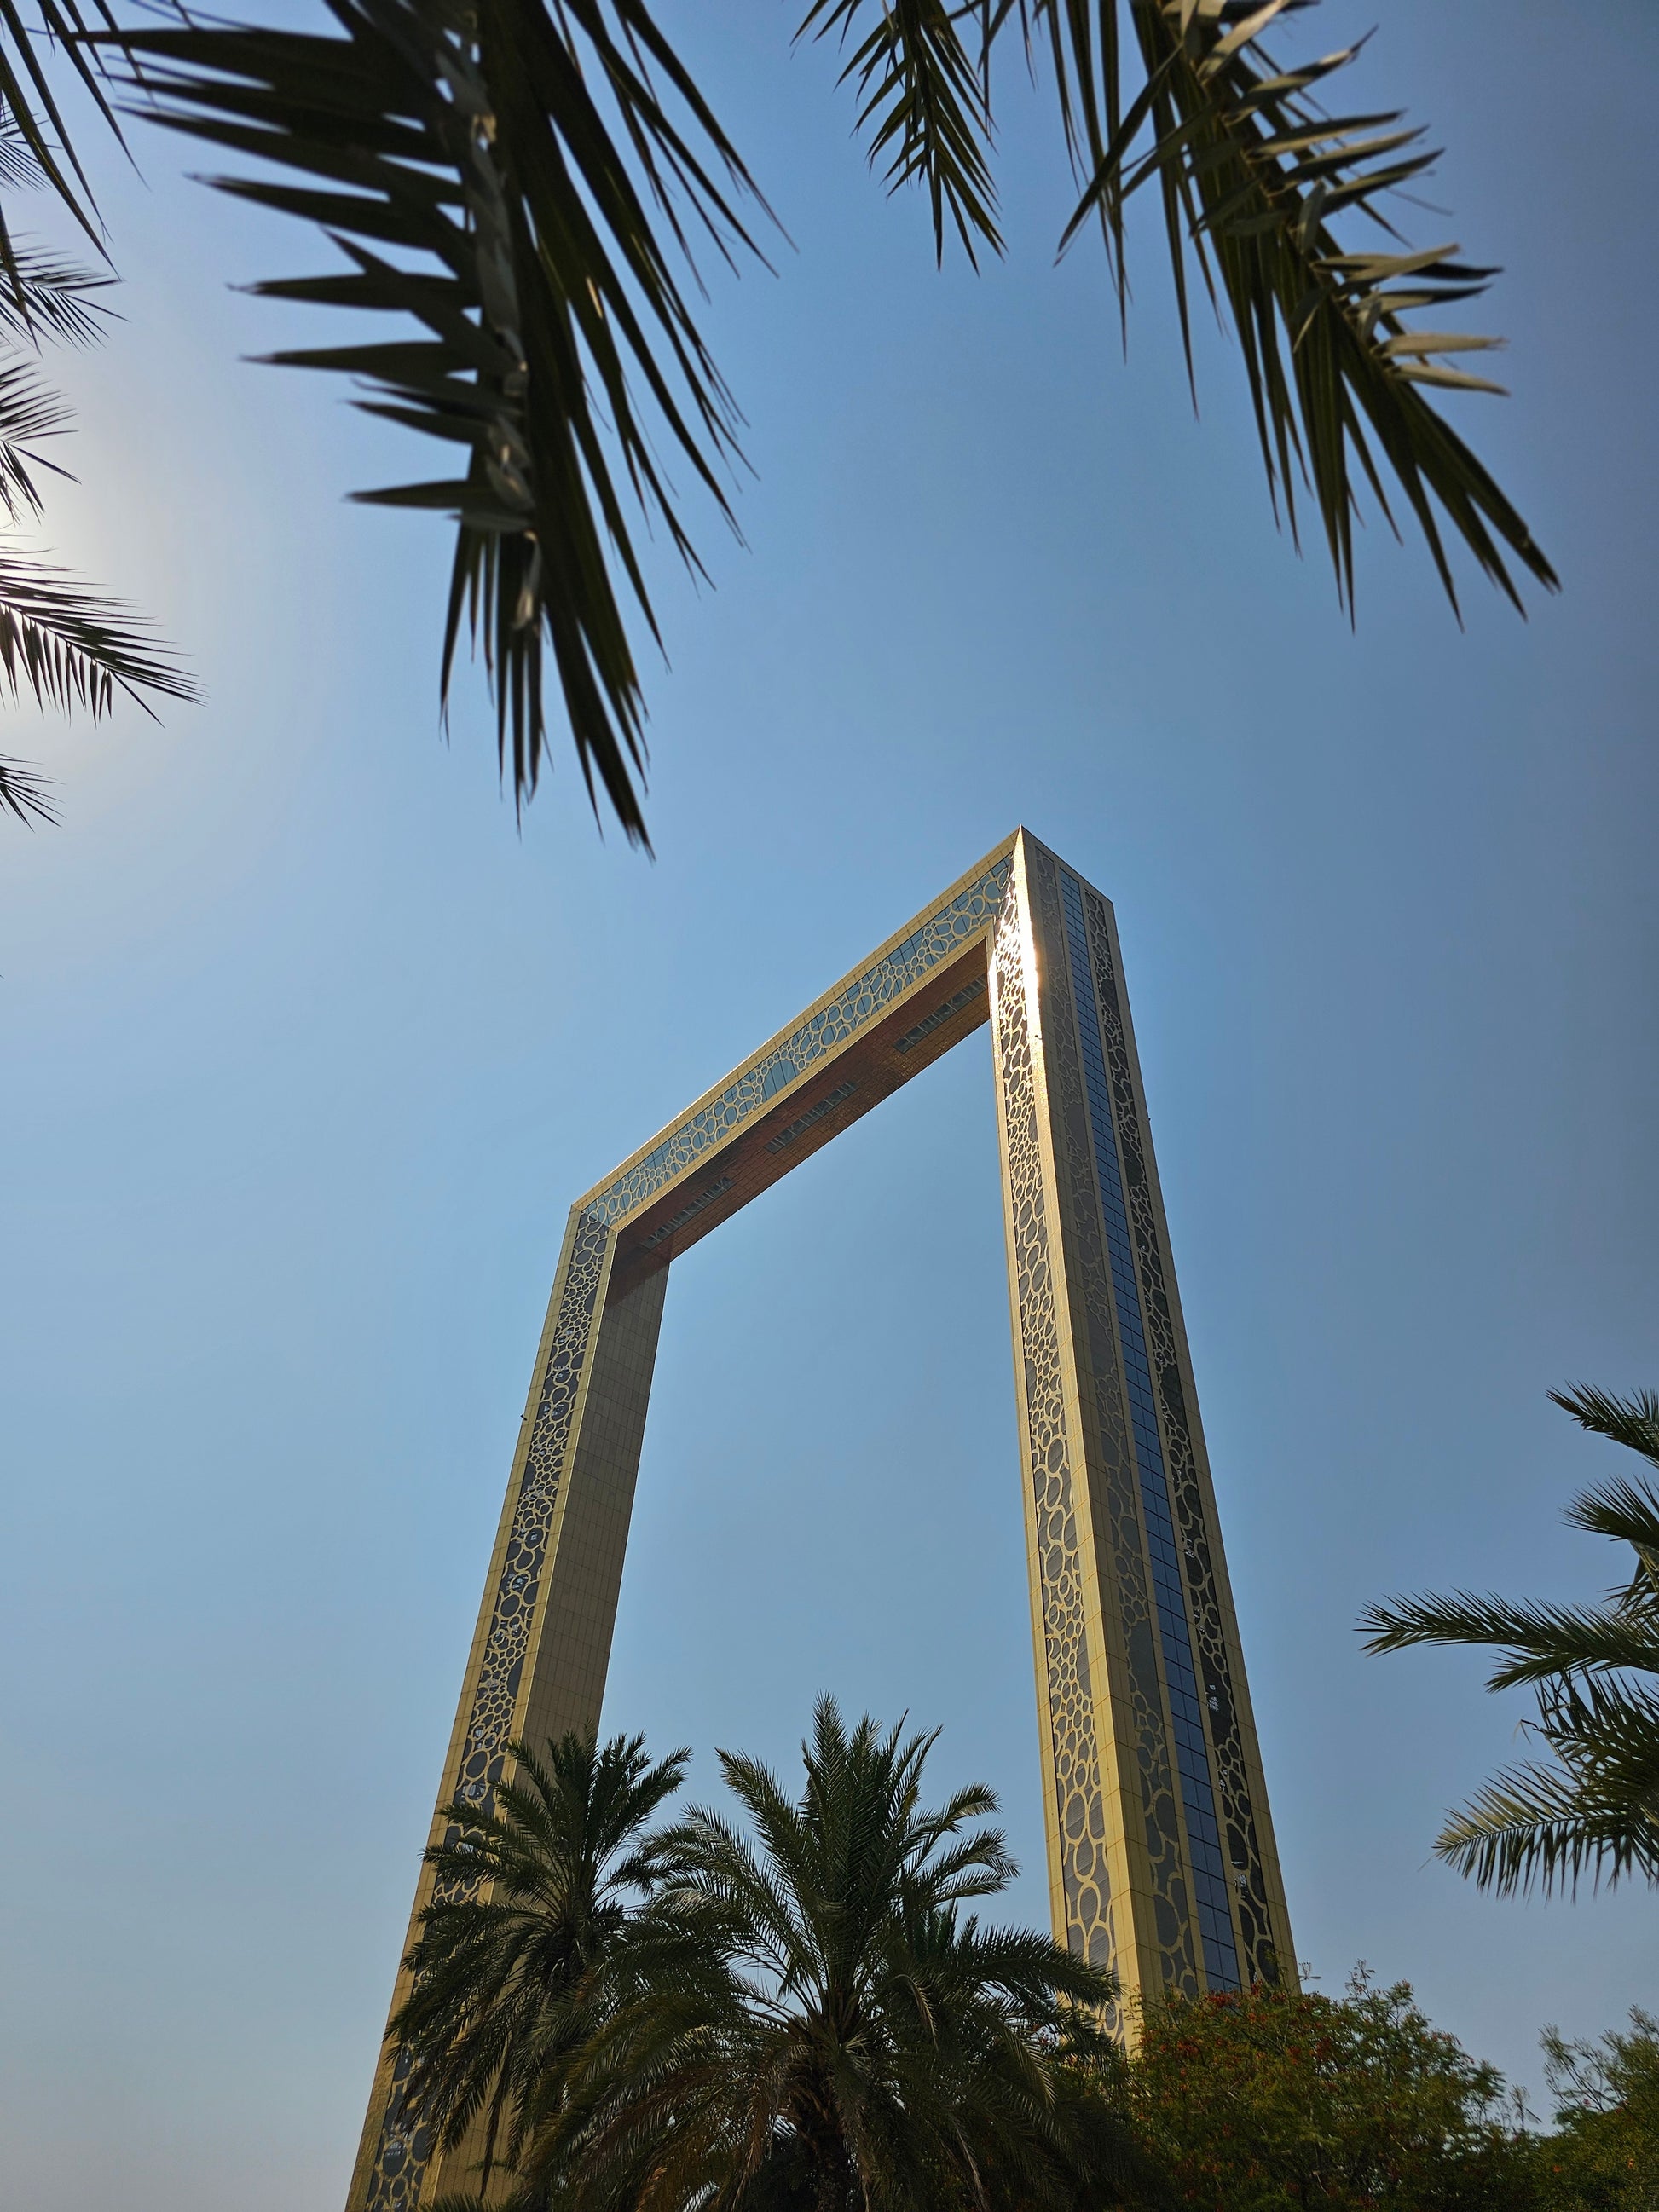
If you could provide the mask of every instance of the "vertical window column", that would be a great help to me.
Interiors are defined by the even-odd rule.
[[[1076,878],[1060,870],[1066,944],[1119,1328],[1166,1685],[1168,1689],[1190,1850],[1206,1979],[1212,1989],[1237,1990],[1242,1986],[1196,1677],[1117,1148],[1114,1117],[1088,951],[1081,890]]]

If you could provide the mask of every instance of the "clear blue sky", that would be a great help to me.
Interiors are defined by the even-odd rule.
[[[339,495],[428,462],[305,379],[236,365],[317,319],[226,288],[315,263],[312,243],[182,181],[179,149],[139,140],[143,180],[101,165],[126,318],[100,358],[70,367],[84,489],[62,499],[61,552],[143,601],[185,643],[209,702],[156,730],[8,727],[60,778],[63,828],[1,830],[5,1898],[0,2141],[9,2201],[75,2212],[118,2191],[128,2212],[336,2212],[364,2095],[567,1204],[1020,819],[1115,900],[1300,1954],[1333,1987],[1356,1958],[1413,1980],[1436,2019],[1538,2087],[1537,2029],[1613,2024],[1659,1989],[1651,1899],[1481,1899],[1428,1857],[1441,1811],[1512,1750],[1522,1709],[1453,1656],[1364,1660],[1352,1622],[1371,1597],[1452,1583],[1583,1595],[1607,1577],[1599,1549],[1558,1527],[1612,1449],[1577,1438],[1548,1385],[1656,1382],[1654,292],[1649,190],[1659,26],[1643,1],[1399,0],[1368,51],[1363,104],[1404,98],[1449,149],[1421,222],[1506,266],[1492,321],[1515,394],[1466,416],[1567,584],[1528,624],[1471,580],[1460,635],[1425,562],[1372,524],[1356,629],[1273,527],[1231,355],[1202,331],[1194,422],[1152,241],[1143,237],[1127,368],[1087,251],[1051,265],[1068,203],[1046,110],[1012,78],[1004,134],[1007,264],[933,272],[925,208],[886,204],[853,143],[825,52],[789,52],[772,9],[674,5],[671,16],[794,242],[775,277],[712,280],[708,328],[749,420],[745,549],[703,532],[715,590],[663,577],[671,670],[652,673],[655,864],[599,838],[564,762],[517,831],[475,694],[440,744],[433,711],[445,533]],[[813,1695],[942,1725],[940,1784],[971,1774],[1001,1790],[1025,1874],[1015,1901],[1044,1909],[1032,1698],[991,1093],[982,1036],[677,1267],[606,1717],[697,1749],[739,1745],[787,1760]],[[1322,46],[1372,20],[1333,0]]]

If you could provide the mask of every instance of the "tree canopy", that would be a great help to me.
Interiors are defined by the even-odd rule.
[[[1318,2206],[1334,2212],[1521,2212],[1531,2201],[1534,2172],[1532,2146],[1506,2103],[1502,2077],[1429,2023],[1406,1983],[1383,1989],[1357,1970],[1342,1997],[1281,1989],[1148,2002],[1130,2077],[1133,2109],[1151,2148],[1170,2171],[1182,2202],[1211,2212],[1291,2212]]]

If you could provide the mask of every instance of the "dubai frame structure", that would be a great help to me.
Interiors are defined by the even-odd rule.
[[[1126,1992],[1223,1990],[1293,1977],[1294,1958],[1109,902],[1022,829],[571,1209],[438,1798],[483,1802],[509,1766],[508,1742],[598,1728],[668,1271],[675,1257],[988,1019],[997,1101],[1053,1929],[1077,1952],[1115,1969]],[[375,2078],[348,2212],[410,2212],[464,2179],[450,2160],[428,2160],[422,2131],[404,2108],[396,2051],[387,2045]]]

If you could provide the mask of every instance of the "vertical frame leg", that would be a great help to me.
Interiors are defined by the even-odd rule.
[[[1007,901],[994,938],[992,1012],[1054,1932],[1078,1953],[1115,1969],[1127,1996],[1169,1990],[1191,1995],[1279,1978],[1292,1958],[1178,1310],[1107,903],[1023,832]]]
[[[511,1768],[508,1744],[598,1728],[668,1270],[662,1267],[617,1304],[606,1304],[616,1236],[595,1216],[575,1209],[568,1229],[452,1737],[431,1834],[442,1834],[442,1808],[457,1796],[483,1805]],[[437,2191],[467,2188],[472,2146],[434,2160],[423,2133],[402,2109],[400,2072],[394,2053],[383,2048],[348,2202],[348,2212],[411,2212]],[[423,1868],[411,1916],[407,1953],[432,1890],[430,1871]],[[408,1969],[400,1967],[391,2008],[395,2014],[408,1992]]]

